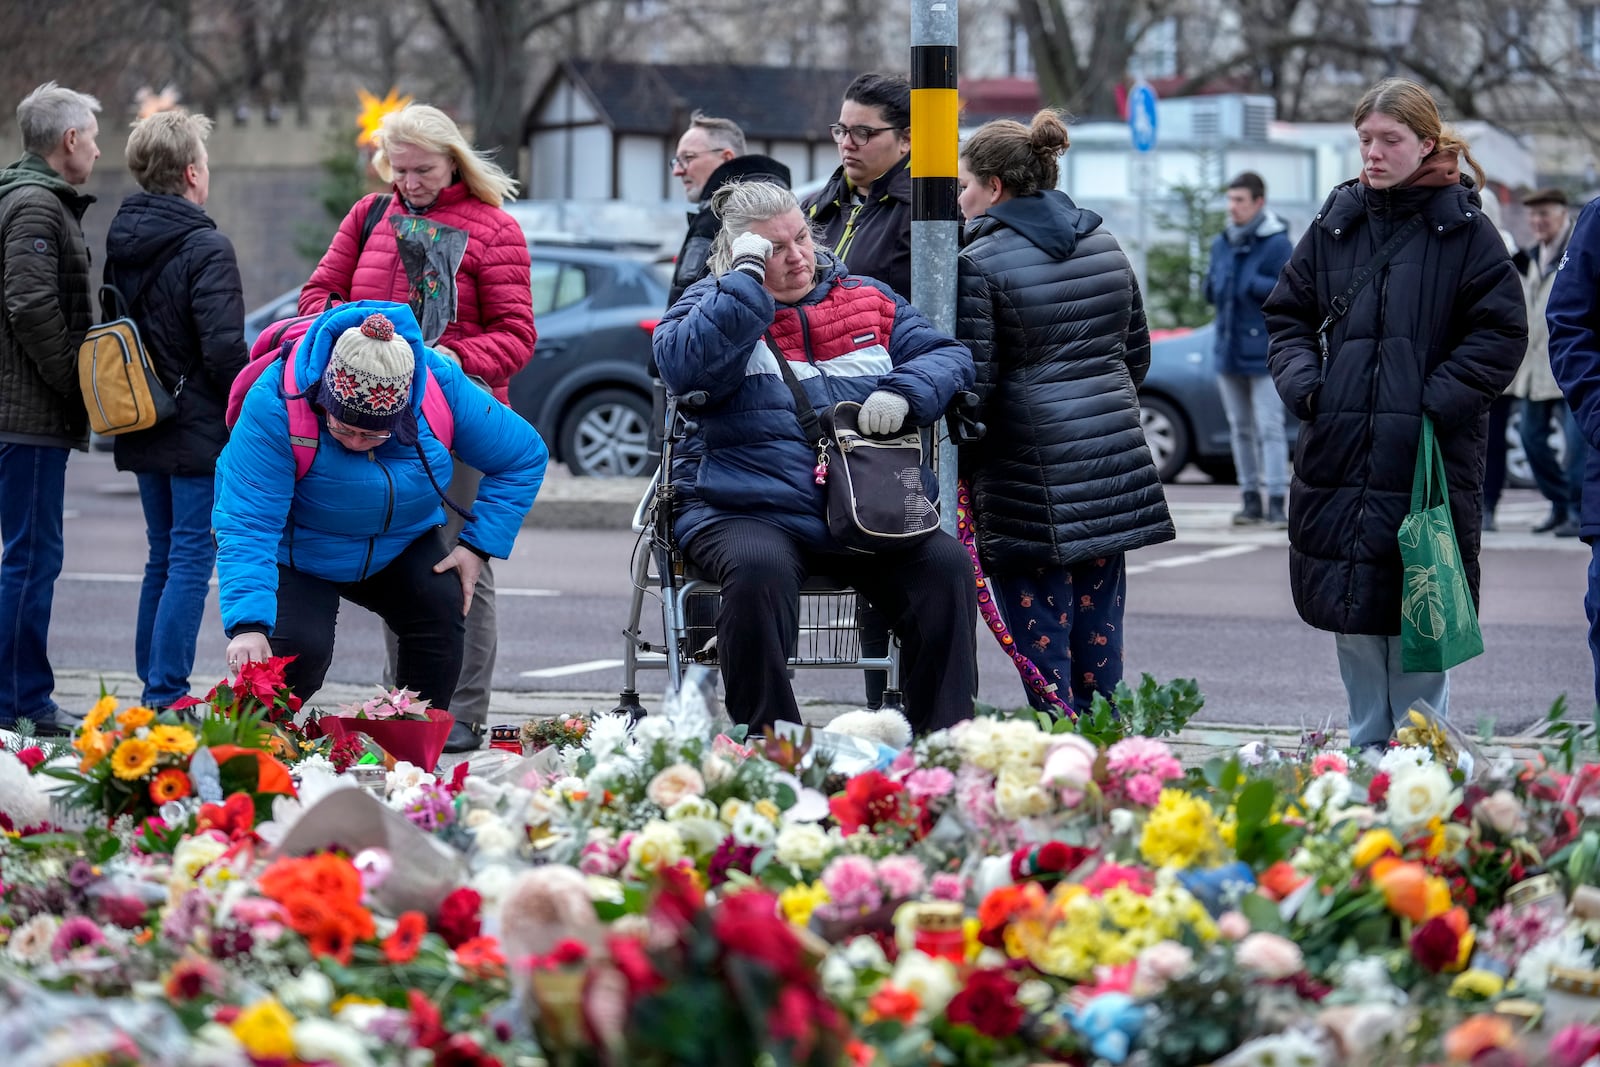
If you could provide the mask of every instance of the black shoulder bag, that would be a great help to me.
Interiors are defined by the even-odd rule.
[[[1330,357],[1329,339],[1333,326],[1348,313],[1353,299],[1365,286],[1413,236],[1421,230],[1424,224],[1424,218],[1419,214],[1413,216],[1381,246],[1371,261],[1358,271],[1346,289],[1331,300],[1329,312],[1317,331],[1320,351],[1319,382],[1325,382],[1328,362]]]
[[[939,529],[937,508],[927,494],[923,480],[921,435],[914,425],[888,437],[868,437],[857,428],[861,404],[847,401],[831,405],[824,425],[770,332],[763,336],[792,395],[801,431],[816,450],[815,480],[825,487],[827,524],[836,542],[855,552],[870,553],[908,548]]]

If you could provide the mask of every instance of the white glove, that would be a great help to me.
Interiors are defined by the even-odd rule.
[[[770,240],[753,232],[746,232],[733,239],[730,249],[732,256],[731,269],[744,271],[759,281],[764,280],[767,260],[773,252],[773,246]]]
[[[869,436],[878,436],[892,434],[901,428],[909,409],[908,402],[896,393],[884,390],[878,390],[870,394],[862,405],[858,418],[858,430]]]

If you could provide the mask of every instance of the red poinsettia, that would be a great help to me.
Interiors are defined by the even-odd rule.
[[[255,816],[255,806],[250,796],[244,793],[234,793],[222,804],[208,803],[201,805],[197,818],[196,831],[214,829],[224,834],[231,840],[253,835]]]

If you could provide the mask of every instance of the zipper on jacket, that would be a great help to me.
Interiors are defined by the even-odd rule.
[[[378,461],[373,450],[366,453],[370,463],[376,464],[384,476],[386,488],[386,502],[383,522],[379,533],[387,532],[391,524],[395,505],[395,494],[393,478],[385,465]],[[369,537],[366,554],[361,571],[361,580],[367,578],[375,549],[377,535]]]
[[[855,235],[855,228],[858,217],[867,203],[865,196],[855,202],[839,241],[832,252],[843,262]]]
[[[1379,288],[1379,301],[1377,321],[1377,334],[1374,363],[1370,378],[1367,414],[1366,433],[1369,444],[1368,448],[1369,464],[1373,451],[1378,390],[1382,364],[1382,342],[1384,333],[1387,299],[1387,288],[1391,269],[1386,263]],[[1370,467],[1368,478],[1364,480],[1359,501],[1356,520],[1352,527],[1352,550],[1359,547],[1370,486]],[[1355,569],[1351,566],[1343,603],[1347,610],[1353,605],[1353,592]]]

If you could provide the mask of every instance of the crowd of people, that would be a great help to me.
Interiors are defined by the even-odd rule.
[[[1056,188],[1070,133],[1058,111],[984,124],[960,146],[956,322],[942,331],[912,304],[911,86],[903,76],[870,72],[850,83],[831,129],[841,163],[819,192],[797,200],[785,165],[750,151],[736,122],[695,111],[671,161],[692,210],[653,350],[658,378],[692,415],[672,468],[677,548],[721,590],[703,626],[714,631],[729,713],[754,728],[799,717],[787,671],[805,580],[826,575],[856,591],[864,654],[901,645],[906,716],[920,733],[973,714],[979,581],[993,593],[991,629],[1011,631],[1030,703],[1072,714],[1113,693],[1123,676],[1127,553],[1177,536],[1141,424],[1138,388],[1151,362],[1141,282],[1105,220]],[[388,680],[453,713],[452,752],[477,747],[485,730],[497,635],[491,558],[506,558],[541,483],[548,453],[536,432],[505,405],[508,381],[536,351],[526,238],[502,206],[517,184],[435,107],[413,104],[386,115],[375,137],[374,169],[388,187],[355,203],[306,283],[279,350],[247,352],[236,253],[204,210],[210,186],[204,116],[167,110],[135,124],[126,159],[141,191],[122,202],[110,229],[103,279],[149,343],[177,413],[114,440],[116,467],[136,473],[149,545],[134,643],[143,704],[167,708],[187,694],[208,584],[215,567],[230,665],[291,654],[290,685],[310,700],[329,669],[341,599],[374,610],[389,628]],[[1213,241],[1203,287],[1216,312],[1214,359],[1242,497],[1235,525],[1287,529],[1293,600],[1306,623],[1332,633],[1355,746],[1382,745],[1417,701],[1448,711],[1448,672],[1404,670],[1400,634],[1404,572],[1397,540],[1425,427],[1440,448],[1456,542],[1474,602],[1482,532],[1493,529],[1508,414],[1516,409],[1530,466],[1551,513],[1536,529],[1597,543],[1600,468],[1586,459],[1600,437],[1600,215],[1592,204],[1572,223],[1560,189],[1524,196],[1535,244],[1513,256],[1484,209],[1485,174],[1422,85],[1388,78],[1362,96],[1352,118],[1363,170],[1334,189],[1296,243],[1253,172],[1228,181],[1226,227]],[[0,174],[0,534],[0,727],[29,719],[40,732],[70,731],[76,719],[55,704],[46,647],[53,584],[62,567],[66,456],[88,444],[76,349],[95,317],[81,193],[98,156],[95,99],[48,82],[17,108],[25,156]],[[937,530],[863,550],[830,525],[829,451],[815,433],[849,407],[861,435],[883,440],[932,426],[969,389],[985,433],[960,445],[959,476],[972,523],[966,543]],[[1593,555],[1586,605],[1600,701],[1600,554]],[[912,501],[938,492],[927,463],[898,472]],[[868,672],[867,705],[884,700],[884,678]],[[1290,465],[1285,415],[1301,422]]]

